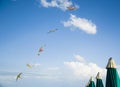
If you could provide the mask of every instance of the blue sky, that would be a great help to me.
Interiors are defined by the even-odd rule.
[[[113,57],[118,67],[118,71],[120,72],[119,68],[120,62],[119,56],[120,48],[120,39],[119,41],[120,33],[120,25],[119,27],[120,19],[120,4],[119,0],[114,0],[116,1],[110,0],[79,0],[0,0],[0,87],[25,87],[27,86],[32,87],[36,86],[37,87],[46,87],[50,86],[57,87],[76,87],[85,86],[90,77],[91,76],[95,77],[98,71],[102,73],[104,82],[105,82],[105,75],[106,71],[104,70],[108,61],[109,57]],[[22,78],[17,82],[15,81],[16,75],[21,72],[23,72]],[[44,50],[39,57],[37,54],[40,47],[45,44]],[[78,9],[70,11],[66,8],[69,6],[74,6]],[[31,70],[25,65],[28,63],[34,66]],[[46,33],[50,30],[54,30],[55,29],[59,29],[55,32],[51,33]]]

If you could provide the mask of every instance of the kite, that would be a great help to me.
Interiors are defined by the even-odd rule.
[[[78,9],[74,6],[70,6],[66,8],[69,10],[74,10]]]
[[[58,29],[51,29],[53,30],[49,30],[48,33],[56,32]]]
[[[32,68],[33,66],[29,64],[26,64],[27,67]]]
[[[19,73],[16,78],[16,82],[19,78],[21,78],[22,73]]]
[[[40,47],[38,53],[38,57],[41,53],[41,52],[45,51],[44,50],[45,45]]]
[[[40,55],[40,53],[44,51],[43,47],[41,47],[38,52],[38,55]]]

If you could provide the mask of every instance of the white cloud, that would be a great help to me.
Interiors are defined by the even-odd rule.
[[[58,5],[56,1],[55,0],[50,2],[48,2],[45,0],[41,0],[41,4],[45,7],[58,7]]]
[[[78,55],[74,55],[74,58],[78,60],[80,62],[85,62],[85,60],[82,56]]]
[[[10,84],[14,84],[15,79],[16,81],[16,75],[19,73],[12,71],[8,71],[0,70],[0,83],[12,85]]]
[[[23,76],[24,78],[28,78],[32,79],[30,78],[44,79],[55,79],[59,78],[61,74],[59,69],[61,68],[54,66],[56,67],[46,67],[42,66],[41,68],[37,67],[40,65],[38,64],[39,65],[35,68],[33,68],[33,69],[28,71],[27,69],[26,73],[25,71]]]
[[[64,10],[68,9],[66,8],[73,5],[73,3],[69,0],[52,0],[49,2],[46,0],[40,0],[41,5],[45,7],[55,7],[59,8],[63,10]],[[74,5],[78,8],[80,7],[78,5]]]
[[[56,71],[59,70],[59,67],[49,67],[48,70],[52,70]]]
[[[15,76],[10,75],[4,76],[6,75],[0,75],[0,80],[5,81],[6,81],[6,82],[11,80],[15,80]]]
[[[40,67],[42,65],[40,63],[36,63],[32,65],[35,67]]]
[[[96,29],[96,25],[95,24],[91,22],[92,21],[84,18],[76,17],[76,16],[71,14],[69,20],[65,22],[63,22],[64,26],[67,27],[78,28],[79,30],[83,30],[85,32],[89,34],[96,34],[97,30]]]
[[[94,76],[95,77],[96,76],[98,72],[102,72],[100,73],[104,76],[102,77],[105,77],[105,69],[98,66],[97,64],[93,63],[87,63],[84,58],[79,55],[75,55],[77,56],[74,56],[77,60],[80,59],[80,61],[78,61],[64,62],[64,63],[71,71],[72,72],[74,73],[72,74],[79,78],[83,79],[90,78],[90,76]],[[81,60],[82,58],[82,62]]]

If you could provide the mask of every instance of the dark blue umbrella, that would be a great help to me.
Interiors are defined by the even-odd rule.
[[[120,80],[118,72],[117,73],[116,65],[113,59],[111,58],[110,58],[107,65],[106,69],[107,69],[106,83],[106,87],[120,87]]]

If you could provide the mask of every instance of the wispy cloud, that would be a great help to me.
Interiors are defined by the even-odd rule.
[[[69,0],[52,0],[48,2],[47,0],[40,0],[40,2],[42,6],[47,8],[50,7],[55,7],[60,8],[60,9],[65,11],[66,9],[67,11],[67,7],[74,5],[75,6],[78,8],[79,8],[79,6],[75,4],[72,4],[74,3]]]
[[[16,76],[18,72],[10,71],[4,71],[0,70],[0,83],[9,85],[14,84],[14,82],[16,78]],[[0,87],[1,87],[1,86],[0,85]]]
[[[98,72],[101,72],[104,78],[105,76],[105,69],[98,66],[97,64],[85,61],[85,58],[81,57],[80,55],[76,55],[75,57],[74,55],[75,59],[79,60],[78,61],[64,62],[64,63],[71,71],[71,73],[72,71],[75,76],[80,78],[83,79],[89,78],[90,76],[94,76],[95,77]],[[82,62],[81,60],[82,58]]]
[[[76,28],[80,30],[82,30],[87,33],[90,34],[96,34],[97,31],[96,26],[92,21],[84,18],[76,17],[75,15],[71,14],[69,19],[67,20],[69,21],[64,21],[63,24],[65,27]]]
[[[33,68],[29,70],[29,69],[22,72],[23,73],[21,77],[23,78],[20,80],[33,79],[56,79],[60,77],[61,73],[58,72],[60,72],[59,67],[55,67],[41,68],[39,70],[39,66],[38,68],[39,64],[37,62],[36,68]],[[5,83],[10,84],[16,81],[16,76],[17,76],[19,72],[13,71],[0,71],[0,81],[1,83]]]
[[[79,55],[74,55],[74,57],[77,61],[82,62],[86,62],[84,58],[85,57],[83,57]]]
[[[24,80],[24,81],[33,79],[46,80],[44,79],[49,80],[64,80],[62,81],[66,80],[68,81],[73,80],[77,80],[79,79],[81,81],[85,81],[89,79],[91,75],[95,77],[98,72],[101,72],[103,78],[105,78],[106,74],[106,69],[99,66],[95,63],[89,62],[87,62],[85,58],[80,55],[74,55],[75,60],[74,61],[70,61],[64,62],[64,66],[62,68],[60,67],[55,66],[51,67],[46,67],[42,66],[41,68],[34,68],[29,70],[29,69],[23,72],[22,79],[20,80]],[[10,71],[12,72],[6,71],[0,71],[0,79],[2,82],[3,83],[12,84],[14,81],[15,83],[16,74],[17,76],[18,72]],[[37,63],[35,63],[39,66],[41,64]],[[118,70],[119,68],[120,66],[118,66]],[[119,69],[118,71],[120,71]],[[83,84],[82,82],[81,84]]]
[[[31,70],[24,72],[24,76],[22,77],[27,78],[31,78],[44,79],[55,79],[59,77],[60,75],[59,71],[60,73],[59,67],[49,67],[45,68],[44,66],[39,69],[39,67],[34,68]]]
[[[43,64],[37,63],[33,64],[34,67],[39,67]]]

